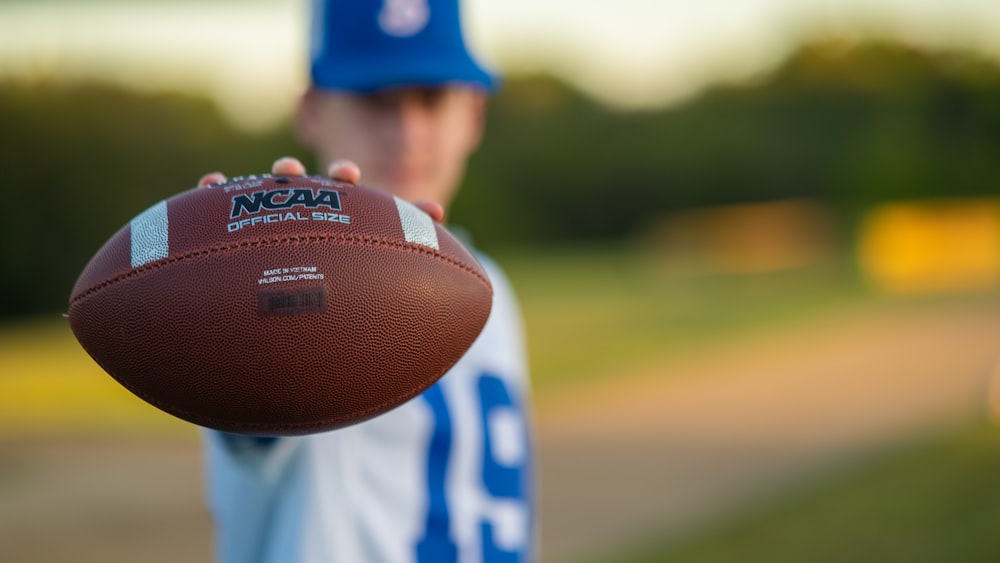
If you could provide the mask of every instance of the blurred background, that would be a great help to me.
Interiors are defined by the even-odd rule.
[[[524,303],[534,379],[541,486],[543,561],[1000,561],[1000,434],[991,422],[1000,394],[994,375],[1000,353],[1000,4],[992,0],[623,0],[469,0],[464,4],[469,41],[506,79],[491,106],[486,138],[450,217],[506,267]],[[100,371],[75,342],[62,315],[75,277],[104,240],[140,211],[216,169],[234,175],[263,172],[279,154],[311,158],[295,144],[288,118],[305,80],[308,4],[303,0],[203,1],[125,0],[0,0],[0,165],[4,205],[0,227],[0,561],[209,561],[211,529],[201,496],[200,452],[196,430],[136,400]]]

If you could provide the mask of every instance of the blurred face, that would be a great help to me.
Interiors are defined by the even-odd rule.
[[[351,159],[361,168],[363,183],[408,200],[426,199],[448,206],[464,174],[466,159],[477,146],[481,137],[485,95],[474,89],[456,86],[395,88],[364,94],[311,90],[302,98],[297,118],[297,129],[302,143],[316,153],[324,169],[335,159]]]

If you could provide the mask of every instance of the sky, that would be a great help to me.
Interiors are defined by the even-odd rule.
[[[1000,0],[631,0],[465,0],[463,5],[468,41],[483,60],[505,73],[548,72],[564,78],[599,99],[623,108],[660,106],[684,100],[716,82],[752,79],[771,70],[805,39],[821,36],[860,37],[879,34],[929,46],[973,48],[1000,59]],[[237,124],[251,129],[270,126],[287,116],[305,82],[308,0],[0,0],[0,77],[98,78],[142,90],[166,90],[210,95]]]

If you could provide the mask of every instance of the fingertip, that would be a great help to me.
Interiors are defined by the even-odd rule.
[[[273,163],[271,171],[272,175],[279,176],[293,176],[304,175],[306,174],[306,170],[303,164],[296,158],[287,156],[278,159]]]
[[[425,200],[415,201],[415,205],[430,216],[432,220],[438,223],[443,222],[445,214],[443,206],[436,202]]]
[[[329,165],[328,170],[328,176],[334,179],[356,184],[360,181],[361,173],[359,167],[353,162],[349,160],[336,160]]]
[[[225,175],[220,172],[213,172],[203,175],[199,180],[197,186],[200,187],[204,187],[208,185],[217,183],[221,183],[226,181]]]

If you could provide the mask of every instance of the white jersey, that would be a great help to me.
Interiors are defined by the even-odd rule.
[[[205,431],[209,502],[216,526],[215,557],[221,563],[296,563],[365,562],[422,563],[520,562],[534,560],[535,534],[533,458],[528,413],[528,385],[520,314],[510,286],[495,264],[482,260],[494,286],[493,308],[483,331],[466,355],[437,383],[419,397],[375,419],[340,430],[309,436],[277,439],[236,437],[213,431]]]

